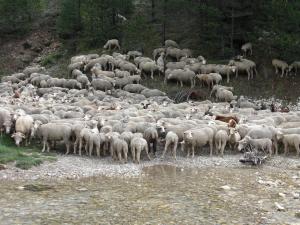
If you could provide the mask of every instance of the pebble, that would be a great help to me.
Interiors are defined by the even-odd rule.
[[[18,190],[24,190],[26,188],[23,186],[19,186],[15,188]]]
[[[278,193],[279,196],[283,198],[287,197],[286,196],[286,194],[282,193]]]
[[[300,194],[298,193],[294,193],[292,194],[294,199],[299,199],[300,198]]]
[[[231,190],[231,187],[227,185],[223,185],[225,186],[221,186],[221,189],[226,190]]]
[[[285,208],[281,205],[279,203],[275,202],[275,205],[278,211],[285,211]]]
[[[5,165],[1,164],[0,165],[0,170],[4,170],[7,169]]]
[[[300,209],[299,211],[295,213],[295,217],[300,218]]]
[[[88,191],[88,189],[86,188],[79,188],[75,190],[79,191]]]

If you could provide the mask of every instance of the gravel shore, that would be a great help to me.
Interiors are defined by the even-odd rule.
[[[22,170],[11,165],[7,165],[6,169],[0,171],[0,180],[30,180],[45,179],[49,180],[54,179],[77,179],[102,175],[110,177],[118,176],[121,177],[135,177],[142,174],[143,168],[158,165],[172,165],[181,168],[209,168],[213,167],[224,168],[242,168],[246,166],[239,162],[241,155],[225,155],[224,158],[218,157],[198,156],[193,159],[189,159],[182,157],[178,157],[176,162],[171,158],[167,158],[163,160],[156,158],[151,161],[144,161],[139,165],[130,162],[126,164],[120,164],[117,162],[113,162],[109,157],[99,159],[86,157],[58,155],[57,157],[57,161],[53,162],[45,162],[41,165],[37,167],[34,167],[28,170]],[[260,167],[273,167],[285,169],[300,169],[300,160],[294,157],[289,157],[277,156],[269,160],[263,165]]]

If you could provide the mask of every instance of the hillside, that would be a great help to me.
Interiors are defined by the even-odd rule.
[[[297,59],[299,48],[297,39],[299,35],[297,13],[298,3],[293,1],[286,3],[263,3],[256,1],[244,4],[234,1],[232,5],[218,1],[206,3],[196,1],[192,3],[180,0],[158,1],[115,1],[111,4],[105,1],[94,3],[93,8],[84,2],[76,1],[52,1],[42,0],[38,11],[33,10],[33,18],[28,23],[26,32],[19,34],[17,30],[2,34],[0,41],[0,75],[7,75],[21,70],[26,66],[32,63],[39,63],[47,67],[50,73],[56,76],[62,77],[66,75],[66,68],[71,56],[82,53],[101,53],[103,44],[107,39],[116,37],[120,39],[124,53],[130,50],[139,50],[149,57],[153,49],[160,46],[164,39],[174,39],[184,48],[192,49],[194,55],[203,55],[208,59],[208,63],[227,63],[230,58],[240,53],[240,46],[247,41],[252,41],[254,45],[254,55],[250,58],[257,63],[259,75],[254,81],[248,82],[243,76],[229,84],[234,86],[238,94],[256,97],[267,97],[276,96],[282,99],[295,101],[300,94],[298,77],[292,77],[281,79],[276,77],[270,63],[272,58],[277,57],[284,59],[290,63]],[[281,17],[284,10],[290,11],[289,18],[284,21],[274,20],[272,24],[264,20],[267,12],[261,13],[268,7],[269,18]],[[143,81],[150,86],[158,86],[162,82]],[[169,85],[161,89],[166,89],[172,95],[174,87]],[[121,21],[117,15],[126,16],[126,21]],[[103,19],[102,15],[107,15],[107,20]],[[290,30],[295,31],[289,34]],[[18,25],[18,20],[14,23]]]

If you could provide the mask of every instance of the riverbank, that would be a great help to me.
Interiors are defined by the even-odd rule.
[[[111,160],[110,157],[102,158],[97,158],[81,157],[72,155],[68,156],[62,155],[57,155],[57,161],[47,161],[40,165],[27,170],[23,170],[15,167],[13,163],[6,165],[6,169],[0,171],[0,180],[35,180],[44,179],[48,180],[73,179],[77,179],[97,176],[118,177],[136,177],[141,175],[144,168],[150,167],[156,165],[171,165],[182,169],[191,168],[198,168],[202,169],[209,168],[238,168],[242,169],[249,166],[245,166],[238,161],[242,154],[237,155],[225,155],[224,158],[218,157],[199,156],[192,159],[188,159],[184,157],[180,157],[175,161],[170,157],[163,160],[156,158],[151,161],[144,161],[139,165],[130,162],[126,164],[120,164]],[[276,156],[267,161],[265,164],[258,167],[251,167],[258,171],[259,171],[260,167],[265,167],[286,170],[292,170],[299,171],[299,180],[300,178],[300,161],[295,157],[290,157]]]

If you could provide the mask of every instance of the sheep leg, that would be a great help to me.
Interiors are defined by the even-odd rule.
[[[212,156],[213,150],[213,142],[212,139],[209,143],[210,147],[210,156]]]
[[[238,78],[238,67],[236,70],[236,78]]]
[[[250,80],[251,76],[251,72],[248,70],[247,69],[248,78],[248,82]]]
[[[97,157],[100,157],[100,145],[99,145],[96,147],[96,151]]]
[[[46,146],[47,139],[46,141],[44,138],[43,143],[43,147],[42,152],[45,152]]]
[[[88,142],[86,141],[85,146],[85,150],[87,157],[89,155],[88,148]]]
[[[257,72],[256,66],[254,69],[256,77],[258,74],[258,70]]]
[[[194,158],[195,153],[195,149],[194,145],[191,146],[192,154],[192,158]]]
[[[270,158],[272,155],[272,146],[267,146],[267,149],[269,153]]]
[[[136,154],[136,161],[139,165],[140,163],[140,159],[141,149],[138,148]]]
[[[176,160],[177,160],[176,153],[177,147],[177,143],[176,141],[173,145],[173,159]]]
[[[50,150],[50,145],[48,141],[47,142],[47,152],[51,151]]]
[[[66,144],[65,143],[67,151],[66,152],[65,154],[68,155],[70,151],[70,143],[69,142],[65,142]]]
[[[284,156],[286,156],[288,151],[288,143],[285,142],[284,145]],[[277,155],[277,154],[276,153],[276,155]]]
[[[117,153],[118,154],[118,158],[119,162],[122,162],[122,157],[120,149]]]
[[[135,155],[135,148],[133,147],[132,146],[131,151],[133,161],[134,163],[136,158]]]
[[[296,155],[298,158],[300,154],[299,143],[295,143]]]
[[[183,87],[183,82],[181,80],[180,83],[181,87]]]
[[[226,142],[222,144],[221,151],[221,157],[224,157],[224,151],[226,144]]]
[[[92,141],[90,144],[89,142],[89,155],[91,158],[92,154],[93,146],[94,145]],[[97,151],[97,156],[99,156],[98,153]]]
[[[218,144],[216,140],[215,142],[216,154],[218,154],[218,149],[219,151],[218,147]]]
[[[165,146],[163,153],[161,157],[163,159],[165,156],[165,154],[168,148],[169,144],[170,143],[166,143]]]
[[[128,149],[125,149],[124,147],[123,152],[124,158],[124,162],[127,163],[128,161],[128,156],[127,158],[128,153]]]
[[[152,144],[153,144],[153,151],[154,155],[156,155],[157,145],[157,140],[154,140]]]
[[[80,139],[79,142],[79,156],[81,156],[82,144],[82,139]]]
[[[151,72],[151,79],[154,79],[154,75],[153,77],[154,73],[152,69]]]
[[[148,149],[149,149],[149,153],[151,153],[151,145],[150,141],[147,141]]]
[[[146,146],[145,149],[148,160],[151,161],[151,156],[150,158],[148,146]]]
[[[231,82],[230,81],[230,76],[228,71],[227,73],[227,83]]]
[[[278,155],[278,144],[276,138],[274,141],[275,154]]]
[[[283,77],[285,72],[283,68],[280,69],[282,70],[281,77]]]

